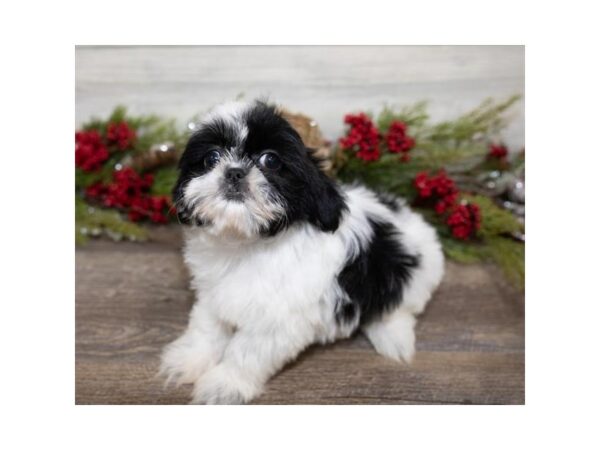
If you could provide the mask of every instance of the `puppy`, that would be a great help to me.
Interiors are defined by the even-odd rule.
[[[415,315],[419,314],[442,279],[444,268],[443,254],[434,229],[400,200],[381,196],[361,186],[339,186],[322,172],[310,149],[306,148],[298,134],[274,107],[261,102],[224,104],[210,112],[188,143],[179,163],[179,177],[173,196],[180,221],[186,224],[184,258],[189,268],[197,298],[184,334],[165,348],[160,371],[171,381],[194,384],[192,403],[221,404],[246,403],[259,395],[268,379],[312,343],[323,344],[348,337],[360,328],[378,353],[392,359],[410,361],[415,351]]]

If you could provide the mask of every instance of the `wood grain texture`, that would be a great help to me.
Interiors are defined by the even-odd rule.
[[[161,47],[76,47],[76,121],[78,125],[94,115],[105,116],[118,104],[125,104],[135,113],[155,113],[175,117],[182,123],[220,102],[234,99],[241,94],[250,99],[258,97],[268,98],[295,111],[306,113],[315,119],[328,139],[334,140],[343,132],[343,114],[359,110],[379,111],[385,104],[401,106],[424,100],[430,101],[429,111],[434,121],[452,119],[475,107],[488,96],[501,100],[513,94],[525,94],[524,77],[524,46],[277,46]],[[512,149],[520,149],[524,144],[524,100],[513,109],[513,120],[502,136]]]
[[[445,280],[417,325],[417,354],[411,366],[397,364],[376,354],[362,335],[328,346],[313,346],[268,383],[266,391],[255,403],[270,404],[524,404],[524,300],[522,295],[507,286],[495,268],[486,266],[464,266],[448,262]],[[188,287],[188,275],[181,259],[178,228],[163,228],[152,243],[139,244],[98,241],[76,250],[76,404],[179,404],[188,402],[190,386],[164,390],[161,380],[155,377],[161,348],[183,331],[194,298]]]

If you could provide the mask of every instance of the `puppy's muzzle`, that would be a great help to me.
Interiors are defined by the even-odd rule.
[[[238,167],[231,167],[226,170],[224,176],[224,186],[223,186],[225,197],[229,200],[242,201],[244,197],[244,194],[247,190],[247,183],[246,176],[248,172],[246,169]]]

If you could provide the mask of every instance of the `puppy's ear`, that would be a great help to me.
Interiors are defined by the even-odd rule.
[[[186,225],[190,225],[191,223],[190,213],[183,203],[183,196],[184,192],[185,181],[181,173],[177,182],[172,192],[172,200],[177,215],[178,221],[182,224]]]
[[[309,222],[324,231],[333,232],[338,228],[342,214],[347,208],[345,201],[334,181],[317,168],[317,178],[315,183],[310,186],[312,200],[309,212]]]

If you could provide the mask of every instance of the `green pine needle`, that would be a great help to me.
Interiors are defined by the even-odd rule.
[[[176,167],[164,167],[157,169],[154,173],[154,182],[151,188],[151,194],[154,195],[166,196],[170,196],[178,176],[178,172]]]
[[[104,235],[114,240],[119,240],[123,239],[137,241],[143,241],[147,239],[147,232],[144,228],[125,219],[116,211],[103,209],[88,205],[82,198],[76,196],[75,213],[75,227],[76,235],[75,237],[77,245],[85,244],[88,240],[90,236],[97,236]]]

